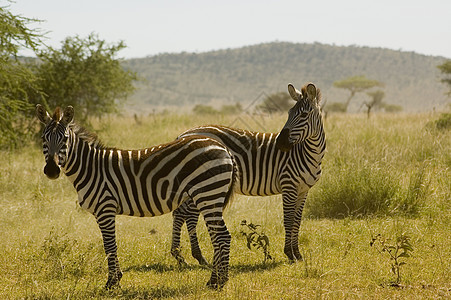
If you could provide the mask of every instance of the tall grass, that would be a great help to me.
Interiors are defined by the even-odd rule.
[[[309,217],[322,218],[338,218],[353,217],[376,216],[384,216],[389,214],[391,209],[396,201],[401,187],[399,183],[390,172],[375,166],[352,164],[327,169],[323,178],[322,184],[312,193],[312,197],[308,203],[307,209]]]
[[[371,120],[364,120],[359,117],[344,119],[340,117],[330,118],[327,123],[328,131],[328,151],[324,160],[323,176],[319,184],[313,188],[310,199],[306,208],[308,216],[316,218],[333,218],[400,215],[411,216],[418,216],[427,205],[435,200],[444,203],[449,194],[449,180],[442,177],[449,175],[449,165],[448,157],[451,144],[449,140],[449,132],[441,133],[429,131],[426,126],[429,122],[427,117],[420,122],[414,122],[408,115],[392,116],[383,115]],[[442,198],[432,192],[432,183],[435,179],[440,181],[444,180],[448,182],[448,186],[434,185],[437,189],[443,191]],[[357,131],[354,127],[358,119],[361,127]],[[432,178],[432,172],[439,171],[440,175]]]

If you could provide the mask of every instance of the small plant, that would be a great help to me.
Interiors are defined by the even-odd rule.
[[[377,251],[383,255],[383,253],[387,253],[390,260],[391,270],[396,277],[395,282],[391,285],[396,286],[400,286],[401,276],[400,270],[401,266],[406,264],[406,262],[400,260],[410,258],[413,248],[410,242],[410,237],[403,233],[397,237],[395,242],[393,242],[389,239],[384,237],[380,234],[378,234],[374,237],[372,237],[370,244],[371,247],[375,247]]]
[[[262,249],[264,256],[264,263],[268,260],[273,260],[269,252],[269,239],[264,233],[261,229],[261,226],[252,223],[248,223],[244,220],[239,224],[245,228],[241,230],[241,234],[246,237],[248,249],[252,250],[253,249]]]

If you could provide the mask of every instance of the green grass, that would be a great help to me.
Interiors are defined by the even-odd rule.
[[[451,204],[451,134],[449,130],[432,130],[426,126],[440,115],[416,115],[375,115],[368,121],[364,115],[332,115],[326,120],[327,150],[323,165],[323,177],[310,193],[301,227],[300,246],[305,260],[291,265],[283,254],[283,229],[281,196],[253,197],[236,196],[225,213],[226,223],[232,235],[230,279],[221,292],[212,291],[204,287],[210,275],[209,268],[199,266],[191,256],[187,235],[183,233],[182,252],[189,264],[181,269],[170,255],[172,220],[171,215],[152,218],[117,217],[118,254],[124,274],[120,288],[109,292],[103,289],[107,276],[107,267],[99,229],[93,217],[76,206],[76,191],[64,177],[55,181],[48,180],[43,173],[43,156],[39,147],[33,147],[25,151],[2,152],[0,158],[0,299],[146,299],[150,298],[203,299],[352,299],[363,298],[386,299],[423,299],[451,297]],[[117,118],[94,124],[101,139],[107,145],[128,148],[139,148],[170,141],[185,129],[202,124],[232,124],[233,117],[199,117],[167,115],[144,118],[138,127],[132,118]],[[378,234],[394,240],[403,233],[409,236],[414,250],[401,269],[401,287],[390,285],[396,277],[391,273],[390,260],[370,246],[371,238]],[[240,233],[243,219],[260,225],[269,238],[272,261],[263,262],[263,252],[247,250],[245,238]],[[256,130],[276,131],[282,128],[286,115],[258,120],[258,124],[250,119],[244,121]],[[201,247],[207,259],[212,260],[212,249],[207,232],[202,220],[198,229]]]

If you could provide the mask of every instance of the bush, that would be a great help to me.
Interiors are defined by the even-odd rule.
[[[240,103],[236,103],[235,105],[223,105],[221,108],[220,112],[223,114],[228,114],[233,115],[240,114],[243,110],[243,109]]]
[[[451,113],[442,113],[439,119],[434,122],[435,126],[438,130],[447,130],[451,129]]]
[[[307,203],[307,210],[309,217],[320,218],[332,218],[361,217],[371,215],[387,215],[400,189],[400,184],[389,171],[373,166],[365,166],[361,167],[349,163],[345,163],[325,172],[329,176],[324,176],[316,189],[312,191],[312,197]]]
[[[208,114],[206,115],[218,114],[218,111],[212,107],[208,105],[198,104],[193,109],[193,114],[204,115]]]
[[[325,112],[346,112],[347,108],[345,103],[338,102],[334,102],[329,104],[324,108]]]
[[[325,172],[323,177],[317,187],[312,189],[310,197],[306,205],[306,216],[313,218],[335,218],[400,215],[411,217],[415,217],[419,215],[426,199],[430,194],[430,180],[427,171],[427,166],[423,165],[418,169],[412,172],[405,187],[401,183],[398,175],[388,168],[367,165],[361,166],[347,162],[337,164]]]
[[[393,104],[386,104],[382,107],[384,107],[384,111],[388,113],[397,113],[402,111],[403,109],[403,107],[399,105]]]

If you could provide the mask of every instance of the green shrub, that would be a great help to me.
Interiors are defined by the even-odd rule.
[[[211,106],[208,105],[198,104],[193,108],[193,113],[197,115],[209,115],[218,114],[218,111]]]
[[[389,214],[392,204],[400,189],[400,184],[394,177],[390,171],[385,169],[366,165],[362,167],[349,163],[332,168],[326,172],[317,188],[313,190],[306,209],[308,216],[316,218],[332,218],[361,217],[371,215],[385,215]]]
[[[414,170],[404,187],[399,176],[394,171],[387,167],[379,167],[375,165],[361,165],[347,163],[338,163],[330,169],[326,170],[318,186],[312,190],[311,194],[306,206],[306,215],[313,218],[336,218],[399,215],[414,217],[418,216],[430,192],[430,181],[427,172],[427,166],[423,165],[418,169]]]
[[[334,102],[329,104],[323,109],[327,112],[346,112],[346,104],[344,103],[338,102]]]
[[[403,107],[399,105],[393,104],[384,104],[384,106],[383,107],[385,112],[392,113],[397,113],[402,111],[403,109]]]
[[[438,130],[450,130],[451,128],[451,113],[442,113],[439,119],[434,122],[435,126]]]

